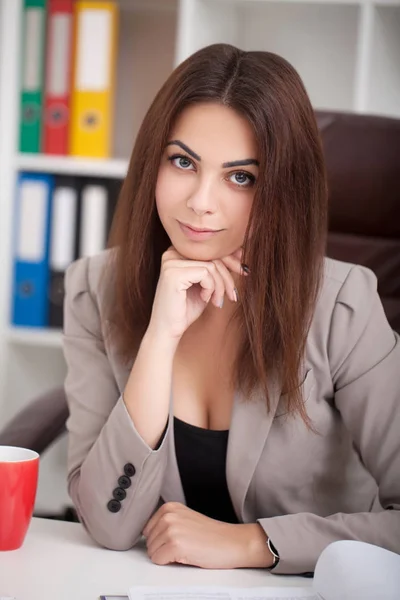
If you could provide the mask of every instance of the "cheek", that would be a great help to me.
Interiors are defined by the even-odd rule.
[[[230,203],[230,206],[227,212],[232,228],[235,232],[235,235],[240,235],[238,236],[244,237],[247,227],[251,211],[253,199],[253,195],[249,194],[246,198],[244,194],[241,198],[235,198],[235,202]]]
[[[188,192],[188,178],[184,177],[180,177],[175,174],[172,169],[166,167],[160,169],[157,180],[156,189],[156,205],[160,218],[166,216],[184,201]]]

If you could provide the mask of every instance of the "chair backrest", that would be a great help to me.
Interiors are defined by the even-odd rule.
[[[378,279],[378,289],[388,320],[393,328],[400,333],[400,119],[357,114],[315,111],[322,139],[327,167],[329,187],[329,233],[326,253],[329,257],[366,266],[375,272]]]
[[[65,424],[69,413],[64,388],[60,386],[52,389],[41,395],[34,398],[11,419],[0,431],[0,445],[19,446],[33,450],[40,454],[45,451],[50,444],[66,431]]]

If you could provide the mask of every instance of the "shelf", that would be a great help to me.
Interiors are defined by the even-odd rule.
[[[50,329],[46,328],[42,329],[36,328],[14,327],[10,326],[7,330],[5,336],[8,342],[14,344],[29,346],[57,348],[61,348],[62,344],[62,332],[58,329]]]
[[[371,3],[375,6],[380,7],[391,7],[395,6],[399,7],[400,5],[400,0],[375,0]]]
[[[333,5],[349,5],[360,6],[370,4],[373,6],[400,6],[400,0],[204,0],[208,3],[216,3],[227,4],[241,6],[248,9],[252,5],[265,5],[272,4],[277,2],[281,3],[285,2],[291,4],[295,3],[298,4],[316,4],[320,6]]]
[[[166,12],[169,11],[173,11],[177,12],[178,8],[178,0],[119,0],[118,5],[121,11],[141,12],[148,11],[155,11],[159,12],[162,11]]]
[[[94,177],[125,178],[128,167],[128,160],[122,159],[114,159],[104,160],[72,157],[68,156],[58,156],[38,154],[17,154],[15,161],[15,167],[19,170],[61,174],[77,175]]]

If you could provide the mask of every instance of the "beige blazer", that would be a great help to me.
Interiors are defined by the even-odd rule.
[[[271,382],[272,410],[268,415],[261,393],[252,403],[243,403],[238,393],[235,397],[228,445],[226,472],[229,490],[239,522],[259,522],[278,550],[281,558],[275,573],[301,573],[314,570],[318,555],[331,542],[342,538],[366,541],[400,553],[400,338],[389,326],[378,297],[376,276],[367,268],[326,259],[324,281],[307,342],[303,388],[307,409],[319,434],[309,432],[299,418],[288,418],[284,413],[284,399],[278,384]],[[171,415],[161,447],[154,451],[141,439],[125,407],[122,396],[130,371],[119,362],[114,348],[105,341],[107,323],[103,317],[108,285],[100,276],[108,255],[106,251],[97,256],[79,260],[68,269],[66,281],[64,348],[68,369],[66,386],[70,415],[67,425],[69,434],[68,480],[70,494],[83,524],[98,543],[111,549],[126,550],[134,545],[147,521],[162,501],[185,502],[174,449],[174,434]],[[117,492],[113,501],[113,491],[128,484],[126,492]]]

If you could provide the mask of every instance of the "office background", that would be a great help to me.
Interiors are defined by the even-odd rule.
[[[51,317],[48,305],[35,321],[25,301],[18,305],[15,290],[24,283],[27,254],[38,240],[34,225],[47,237],[48,253],[37,261],[35,276],[62,277],[63,261],[98,250],[105,240],[119,186],[125,174],[130,153],[140,122],[154,95],[174,66],[200,47],[216,42],[228,42],[249,50],[268,50],[282,55],[296,67],[302,77],[315,108],[400,118],[400,0],[353,1],[329,0],[128,0],[75,2],[67,0],[0,0],[0,428],[36,396],[61,384],[66,372],[61,346],[60,314],[55,307]],[[70,503],[66,491],[65,470],[66,440],[64,435],[42,457],[36,513],[56,514]],[[53,111],[53,121],[45,117],[59,97],[68,98],[68,117],[60,129],[61,112]],[[67,39],[66,15],[72,6],[75,16],[74,35]],[[32,99],[40,108],[36,130],[30,122]],[[67,86],[63,86],[57,64],[72,71]],[[87,132],[78,126],[87,110],[89,115]],[[103,13],[100,20],[89,21],[94,10]],[[35,195],[37,212],[30,201],[25,213],[22,207]],[[60,247],[52,246],[51,238],[66,242]],[[50,21],[57,16],[57,22],[51,30]],[[93,135],[97,119],[101,124]],[[71,210],[64,210],[68,201]]]

